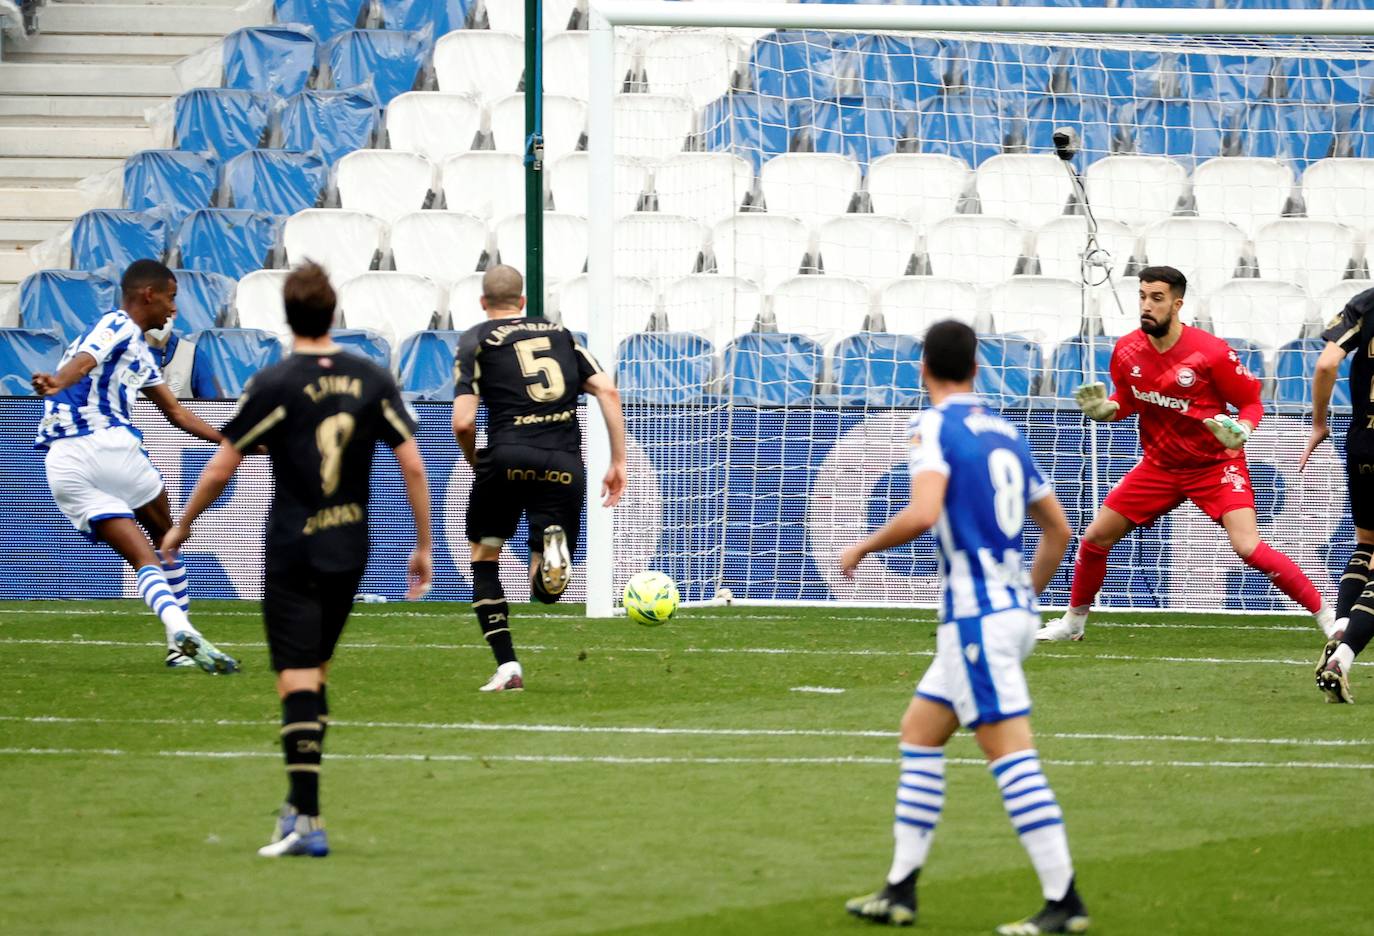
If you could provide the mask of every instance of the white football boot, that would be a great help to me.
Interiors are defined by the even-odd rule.
[[[484,686],[479,687],[479,691],[484,692],[520,691],[524,689],[522,668],[520,662],[502,663]]]
[[[1035,638],[1039,641],[1064,641],[1068,640],[1079,641],[1084,638],[1085,628],[1088,617],[1087,613],[1068,610],[1064,616],[1048,622],[1038,630]]]

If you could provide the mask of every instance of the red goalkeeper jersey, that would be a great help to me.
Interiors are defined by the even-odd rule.
[[[1203,423],[1204,419],[1228,412],[1228,404],[1239,411],[1238,417],[1257,427],[1263,414],[1259,383],[1224,340],[1185,324],[1177,344],[1160,354],[1143,331],[1137,330],[1116,341],[1110,368],[1115,390],[1111,398],[1120,404],[1117,419],[1139,414],[1139,436],[1145,460],[1167,469],[1195,468],[1243,456],[1241,451],[1226,450]]]

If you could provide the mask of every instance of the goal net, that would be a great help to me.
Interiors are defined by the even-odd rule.
[[[1374,212],[1374,41],[1324,34],[1374,14],[1206,12],[1210,33],[1181,35],[1198,11],[1065,10],[756,6],[701,25],[720,4],[594,4],[592,17],[589,293],[613,296],[614,314],[587,321],[595,351],[615,363],[633,444],[629,500],[588,542],[589,614],[646,566],[673,575],[687,601],[708,601],[727,588],[737,600],[932,605],[939,582],[931,537],[868,559],[852,582],[838,575],[838,553],[907,504],[905,422],[928,403],[919,383],[922,334],[944,317],[970,322],[981,335],[978,392],[1024,430],[1081,535],[1109,489],[1140,457],[1135,420],[1104,426],[1085,421],[1071,400],[1077,385],[1106,376],[1114,339],[1138,327],[1137,271],[1146,265],[1174,265],[1189,278],[1183,320],[1229,340],[1240,365],[1261,376],[1267,416],[1247,447],[1263,535],[1331,594],[1353,539],[1338,450],[1329,445],[1298,475],[1322,326],[1370,282],[1364,247]],[[1115,548],[1100,607],[1277,610],[1294,607],[1231,553],[1225,536],[1190,503]],[[1065,17],[1135,16],[1178,33],[1066,31]],[[1058,15],[1054,32],[1002,32],[1014,16]],[[1067,604],[1073,546],[1045,601]],[[1341,380],[1333,426],[1341,437],[1350,397]],[[692,27],[646,26],[671,14],[696,17]],[[930,28],[942,16],[967,19],[963,33]],[[1056,154],[1055,133],[1069,131],[1068,165]]]

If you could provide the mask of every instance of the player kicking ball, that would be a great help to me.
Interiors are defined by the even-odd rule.
[[[1021,664],[1033,648],[1039,620],[1034,603],[1062,560],[1071,532],[1063,510],[1020,433],[972,394],[978,339],[962,322],[946,321],[931,326],[924,343],[924,379],[933,407],[912,420],[908,431],[912,502],[869,538],[841,553],[841,571],[850,577],[865,556],[904,544],[935,527],[944,572],[936,657],[920,681],[901,723],[901,764],[894,825],[894,857],[882,890],[846,902],[850,914],[878,923],[902,926],[916,922],[916,881],[927,859],[945,796],[945,745],[962,724],[973,732],[999,788],[1008,815],[1038,874],[1046,904],[1036,915],[997,928],[1003,936],[1086,932],[1091,922],[1076,889],[1062,811],[1044,775],[1031,737],[1029,692]],[[1023,568],[1023,528],[1028,514],[1042,532],[1028,576]]]
[[[1261,540],[1248,468],[1242,449],[1263,415],[1259,382],[1224,340],[1183,324],[1179,316],[1187,286],[1183,273],[1171,267],[1157,266],[1140,270],[1140,329],[1116,341],[1109,370],[1116,390],[1109,398],[1101,382],[1084,384],[1075,391],[1075,399],[1088,418],[1109,423],[1137,414],[1143,458],[1108,494],[1102,507],[1082,537],[1075,561],[1068,613],[1039,630],[1038,640],[1082,640],[1091,606],[1104,581],[1108,555],[1112,547],[1136,527],[1150,524],[1188,500],[1226,531],[1236,555],[1249,566],[1265,574],[1285,594],[1309,612],[1327,637],[1335,631],[1334,616],[1313,584],[1293,561]],[[1228,404],[1239,411],[1235,418],[1226,413]]]

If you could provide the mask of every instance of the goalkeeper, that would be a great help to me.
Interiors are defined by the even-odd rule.
[[[1248,469],[1242,449],[1263,414],[1259,383],[1224,340],[1183,324],[1179,316],[1186,289],[1186,277],[1173,267],[1155,266],[1140,271],[1140,329],[1116,341],[1109,370],[1116,390],[1110,397],[1101,383],[1084,384],[1074,392],[1079,407],[1092,419],[1109,423],[1137,414],[1143,458],[1108,494],[1102,507],[1082,537],[1076,554],[1068,613],[1040,629],[1038,640],[1082,640],[1089,610],[1105,578],[1107,557],[1112,547],[1137,526],[1150,524],[1188,499],[1225,530],[1236,553],[1247,565],[1264,573],[1283,592],[1313,615],[1328,638],[1334,629],[1334,616],[1313,584],[1291,559],[1261,541]],[[1239,411],[1228,416],[1228,405]]]

